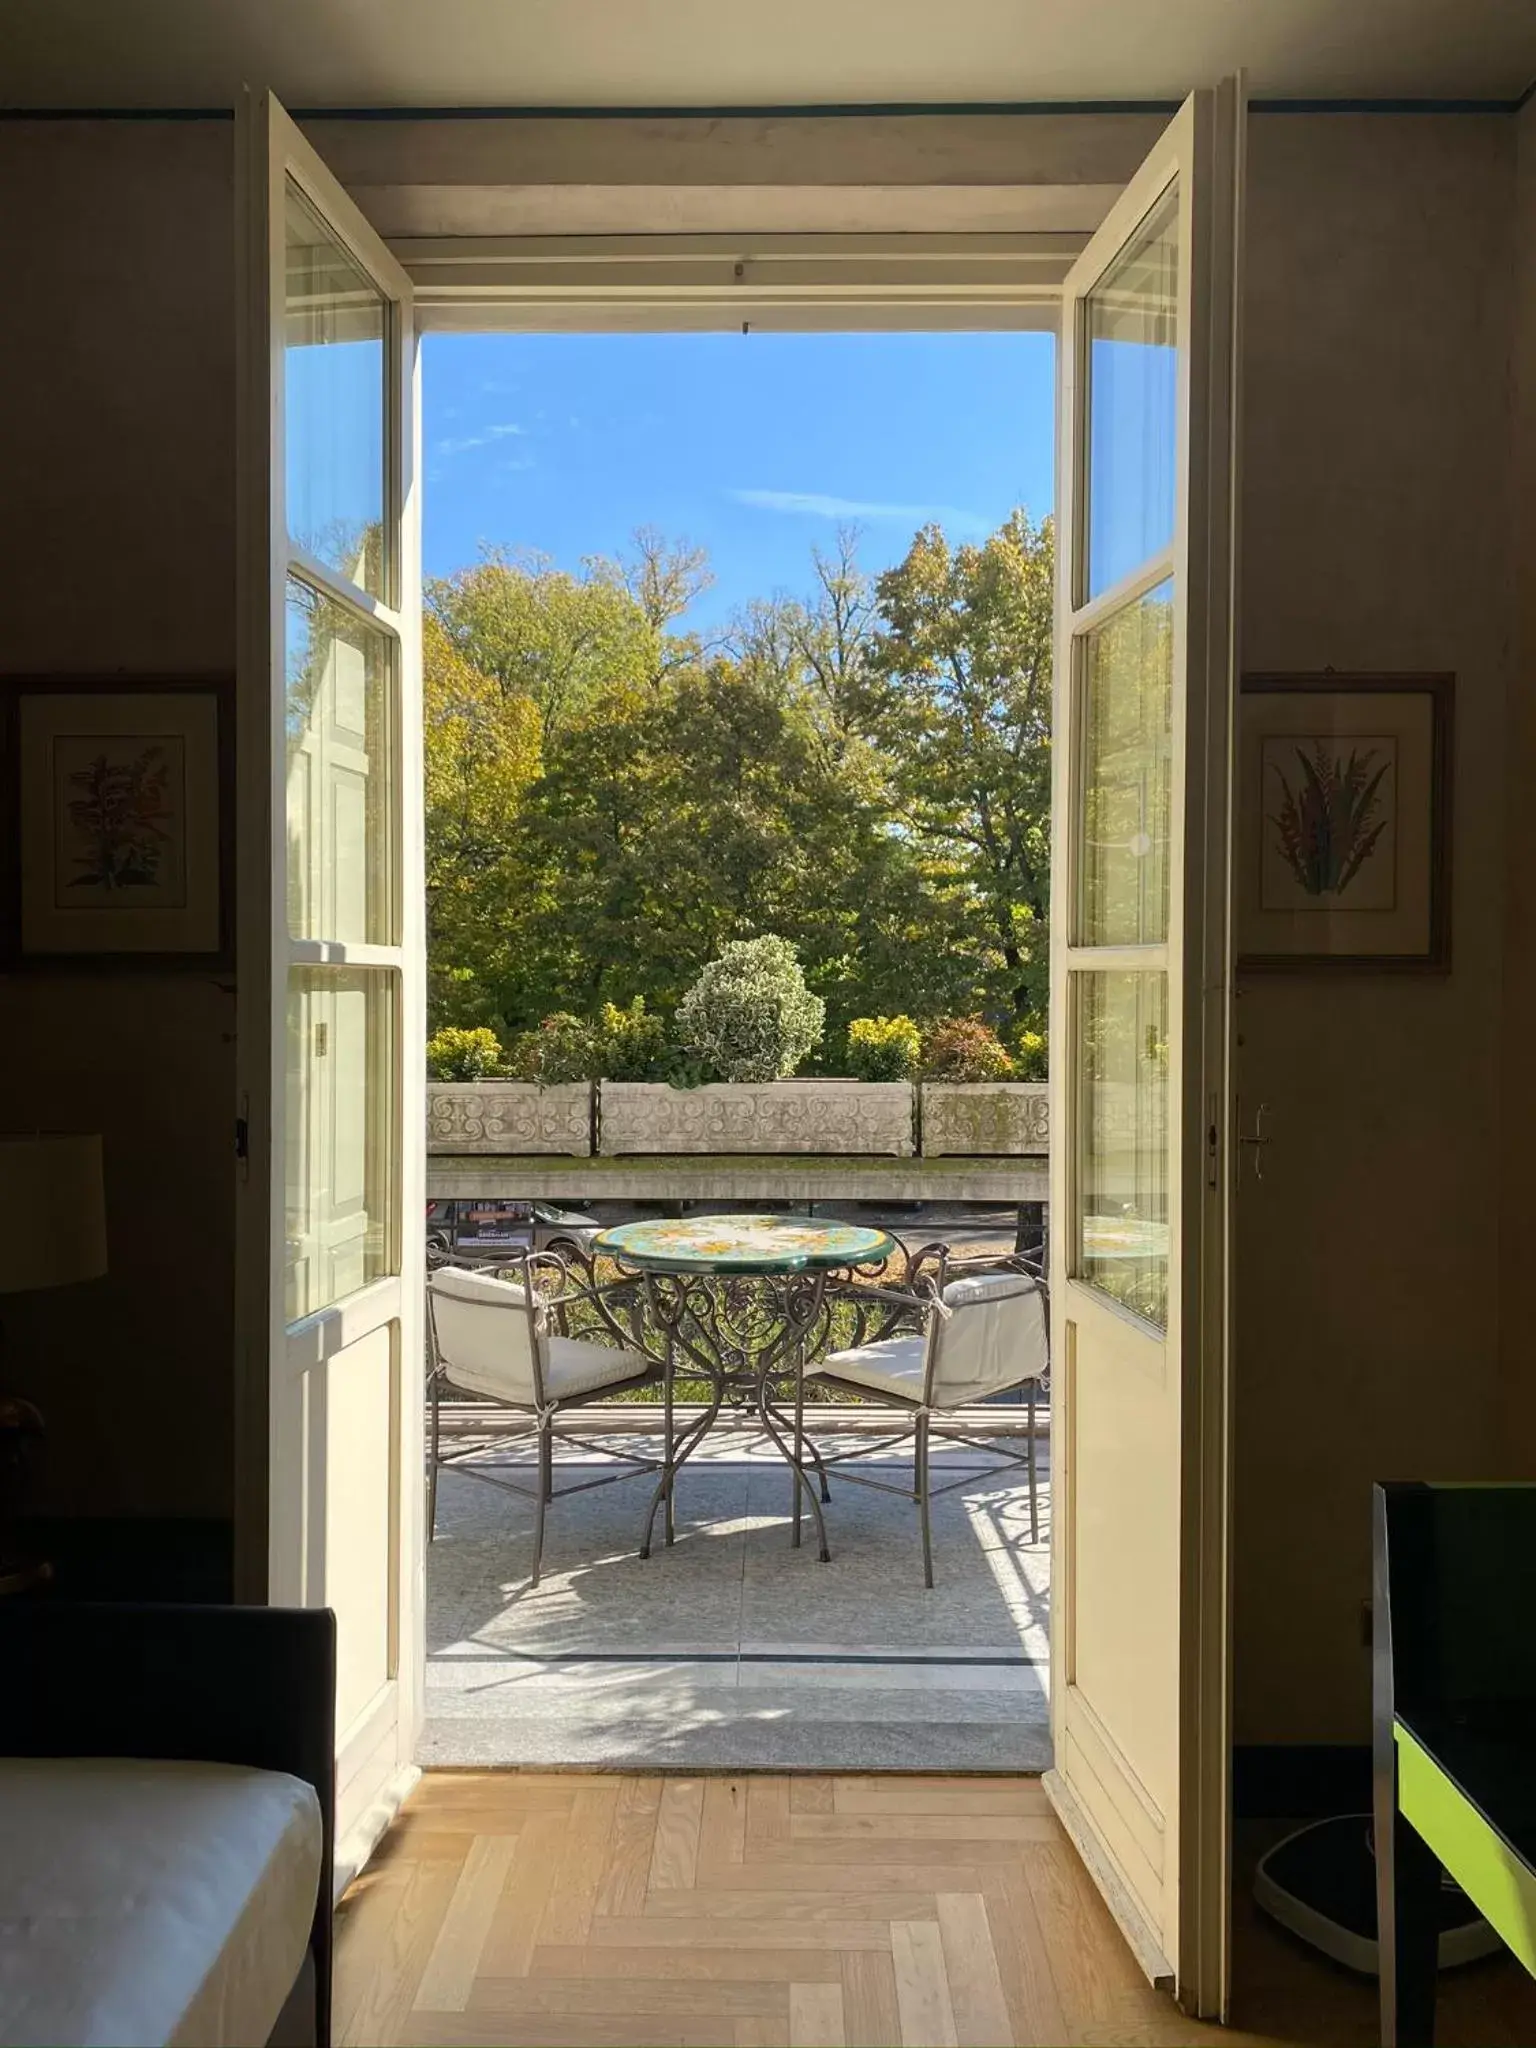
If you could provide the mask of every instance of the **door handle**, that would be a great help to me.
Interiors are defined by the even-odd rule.
[[[1239,1133],[1238,1144],[1252,1156],[1255,1180],[1263,1181],[1263,1151],[1272,1141],[1264,1132],[1264,1122],[1268,1112],[1268,1103],[1261,1103],[1255,1112],[1254,1127],[1251,1134]]]

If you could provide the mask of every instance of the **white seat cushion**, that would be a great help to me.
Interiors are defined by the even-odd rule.
[[[650,1369],[649,1363],[641,1353],[583,1340],[555,1336],[548,1339],[545,1373],[547,1397],[562,1400],[634,1379]]]
[[[923,1391],[927,1340],[921,1336],[888,1338],[862,1347],[831,1353],[819,1360],[811,1377],[825,1374],[914,1402],[920,1401]]]
[[[36,1760],[0,1758],[0,2044],[195,2044],[195,2048],[258,2048],[265,2043],[303,1962],[318,1898],[323,1831],[314,1788],[285,1774],[217,1764],[99,1759]]]

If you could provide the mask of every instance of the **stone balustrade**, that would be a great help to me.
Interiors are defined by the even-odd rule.
[[[502,1080],[428,1084],[428,1153],[461,1157],[558,1155],[572,1157],[814,1156],[824,1158],[966,1158],[1043,1160],[1049,1151],[1048,1091],[1044,1083],[921,1084],[794,1079],[767,1084],[710,1084],[687,1090],[658,1084],[605,1081],[546,1087]]]

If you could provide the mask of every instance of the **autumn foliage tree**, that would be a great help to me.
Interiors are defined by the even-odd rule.
[[[984,1015],[1006,1033],[1044,1023],[1048,884],[1051,528],[1017,513],[982,546],[952,547],[937,526],[922,530],[899,565],[873,580],[860,568],[856,533],[813,557],[809,594],[754,604],[713,644],[685,630],[688,607],[709,577],[701,552],[644,531],[624,559],[591,559],[575,577],[539,559],[494,553],[428,590],[429,906],[434,1024],[492,1024],[513,1035],[555,1011],[595,1018],[602,1004],[644,998],[648,1016],[669,1017],[702,968],[731,941],[779,933],[797,949],[810,991],[827,1005],[826,1058],[833,1058],[853,1017]]]

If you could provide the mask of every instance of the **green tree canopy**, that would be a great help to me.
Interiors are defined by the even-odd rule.
[[[859,692],[862,725],[887,756],[897,816],[917,846],[974,901],[988,960],[977,962],[984,996],[1017,1025],[1044,1012],[1048,983],[1050,744],[1054,549],[1053,524],[1018,511],[982,545],[953,547],[933,524],[919,532],[904,560],[877,579],[877,619]]]
[[[428,597],[428,828],[434,1024],[492,1024],[512,1034],[559,1010],[590,1017],[607,1001],[668,1017],[699,972],[728,942],[777,932],[797,948],[810,989],[827,1003],[826,1060],[837,1060],[852,1017],[985,1013],[1002,1028],[1044,1022],[1048,864],[1051,528],[1017,513],[983,546],[952,549],[938,527],[924,528],[901,563],[874,582],[860,569],[855,531],[814,557],[810,594],[755,603],[713,646],[686,630],[687,608],[709,578],[701,551],[643,531],[623,559],[592,558],[575,577],[540,559],[499,553],[431,586]]]
[[[591,565],[594,572],[575,578],[540,556],[489,549],[478,564],[428,584],[427,613],[436,620],[451,646],[481,673],[493,679],[507,696],[531,700],[538,709],[544,743],[603,694],[615,678],[639,679],[656,675],[661,667],[660,631],[624,584],[616,564]]]

